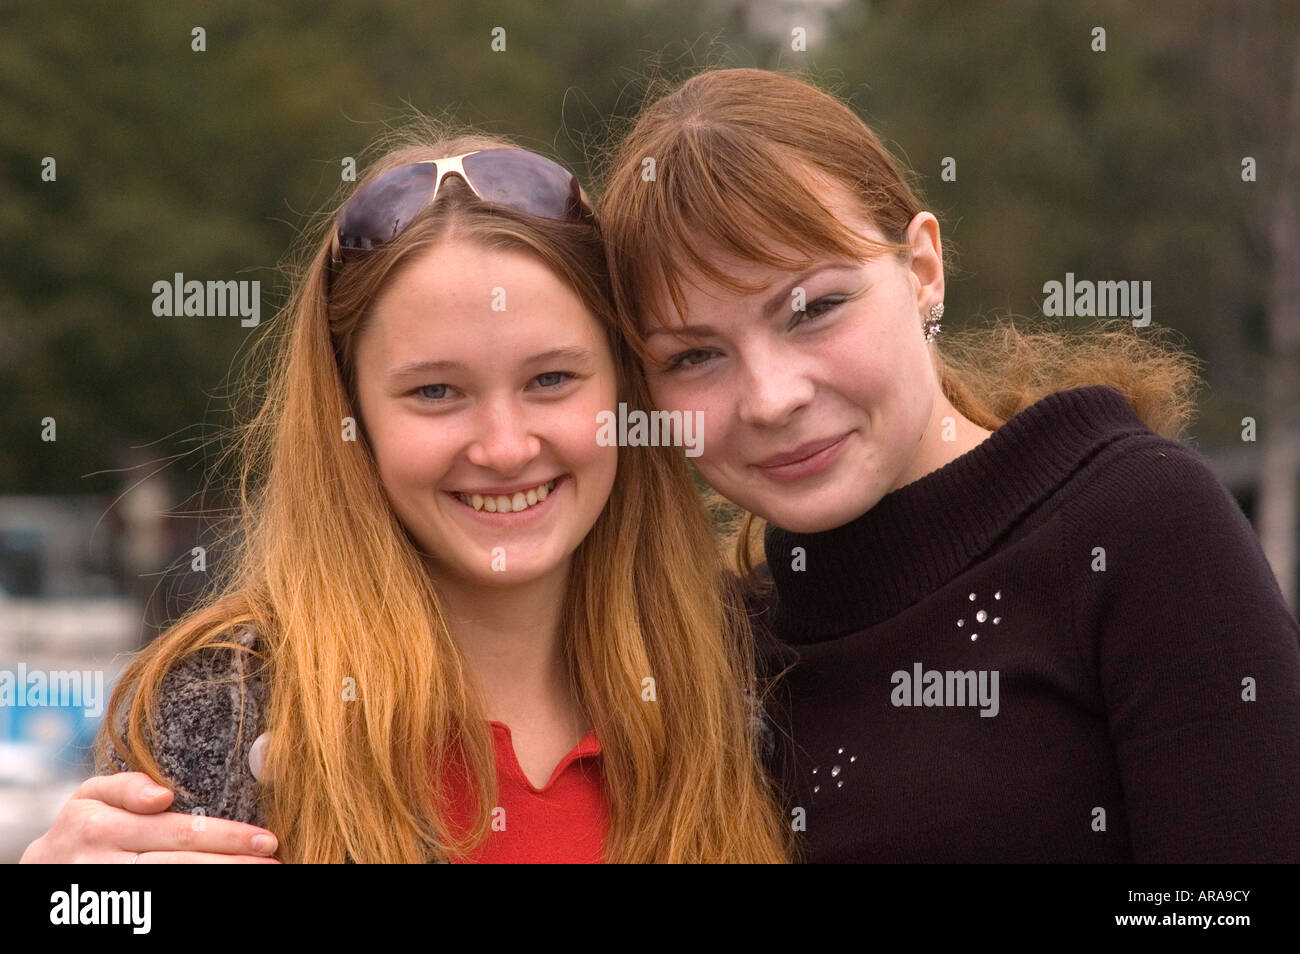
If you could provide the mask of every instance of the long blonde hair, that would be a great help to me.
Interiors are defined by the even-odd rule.
[[[693,271],[739,294],[759,290],[734,279],[710,260],[710,249],[720,249],[743,262],[781,269],[803,268],[816,258],[910,253],[903,240],[910,221],[925,208],[903,167],[885,148],[875,133],[845,104],[807,77],[757,69],[707,69],[680,83],[652,81],[645,106],[602,161],[603,192],[600,207],[621,330],[638,354],[647,359],[643,333],[652,310],[671,308],[683,314],[682,276]],[[1153,431],[1177,439],[1189,421],[1200,382],[1196,358],[1170,340],[1170,329],[1153,327],[1140,337],[1126,321],[1103,321],[1075,334],[1009,315],[986,327],[943,332],[936,340],[935,361],[940,389],[956,409],[977,425],[992,430],[1050,392],[1102,383],[1119,390]],[[761,559],[761,520],[711,493],[709,501],[723,528],[724,547],[737,571],[750,577],[755,559]],[[887,242],[872,242],[854,234],[819,202],[796,168],[810,168],[850,189]],[[807,259],[777,255],[773,244],[788,245]]]
[[[249,378],[266,384],[254,415],[235,429],[239,512],[229,557],[211,593],[132,661],[113,693],[95,751],[103,766],[108,739],[132,766],[167,784],[148,746],[163,676],[182,658],[205,647],[242,648],[228,639],[232,626],[252,622],[264,638],[263,670],[269,677],[266,819],[280,840],[280,859],[292,862],[417,862],[466,855],[487,837],[497,778],[489,727],[418,551],[386,500],[368,442],[340,440],[344,418],[358,419],[352,348],[372,303],[401,265],[434,242],[453,239],[528,251],[574,289],[606,329],[618,373],[619,399],[632,408],[651,408],[636,357],[617,333],[599,224],[551,222],[484,206],[453,178],[435,203],[396,239],[338,273],[328,298],[323,287],[332,230],[340,203],[304,233],[301,265],[289,269],[294,291],[265,339],[269,368],[250,358]],[[722,564],[709,559],[711,531],[683,456],[669,446],[621,449],[611,498],[574,557],[560,625],[580,704],[597,729],[610,816],[606,861],[786,861],[790,837],[756,757],[751,638],[740,606],[720,587]],[[425,116],[384,139],[364,181],[395,165],[512,144],[502,138],[450,133]],[[466,833],[449,822],[448,793],[433,780],[454,758],[469,771],[477,799],[476,824]],[[341,702],[344,679],[354,681],[356,699]]]

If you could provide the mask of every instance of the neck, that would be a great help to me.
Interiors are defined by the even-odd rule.
[[[447,624],[481,693],[488,719],[514,726],[537,715],[539,711],[569,712],[575,705],[560,632],[560,622],[569,567],[569,561],[538,578],[511,586],[484,586],[437,575],[436,580]]]
[[[953,407],[945,395],[939,390],[920,445],[910,465],[901,472],[890,491],[894,491],[938,470],[973,449],[990,436],[992,432],[973,423]]]

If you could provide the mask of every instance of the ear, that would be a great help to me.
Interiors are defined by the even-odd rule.
[[[916,285],[916,301],[918,312],[925,315],[933,305],[943,301],[945,291],[941,240],[938,221],[931,213],[922,211],[916,214],[910,222],[906,231],[905,240],[911,247],[909,268]]]

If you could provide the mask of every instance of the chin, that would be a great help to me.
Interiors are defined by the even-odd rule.
[[[818,533],[834,529],[855,520],[872,507],[877,500],[864,500],[846,504],[842,502],[818,506],[797,499],[784,501],[778,506],[768,508],[765,512],[772,515],[767,518],[768,522],[790,532],[804,534]]]
[[[803,534],[819,533],[834,528],[844,522],[832,518],[818,519],[816,515],[810,515],[806,512],[796,513],[792,512],[788,519],[773,519],[769,522],[784,530],[794,533]]]
[[[494,586],[516,586],[532,582],[556,571],[559,567],[562,561],[549,555],[536,557],[522,557],[515,555],[512,559],[508,545],[506,551],[506,568],[502,570],[492,570],[492,557],[490,553],[485,554],[483,563],[475,570],[474,579],[479,585]]]
[[[492,547],[471,546],[451,552],[448,548],[435,549],[441,556],[426,565],[435,580],[440,577],[466,585],[478,587],[507,587],[525,584],[554,571],[560,561],[556,555],[535,553],[511,555],[508,543],[502,543],[506,548],[506,569],[493,571]]]

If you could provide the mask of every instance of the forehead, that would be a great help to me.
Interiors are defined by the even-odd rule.
[[[402,346],[414,340],[476,340],[483,335],[496,336],[501,345],[516,340],[562,336],[589,339],[596,330],[596,320],[575,290],[535,255],[520,249],[487,247],[471,242],[441,242],[406,260],[375,299],[362,329],[363,336]]]
[[[394,310],[392,306],[413,306],[425,311],[439,311],[449,307],[459,309],[471,302],[489,307],[496,301],[496,310],[507,314],[511,310],[533,309],[538,302],[552,305],[559,300],[569,300],[580,306],[582,301],[574,289],[536,255],[522,249],[487,247],[474,241],[438,242],[406,260],[388,279],[374,303],[377,310]]]

